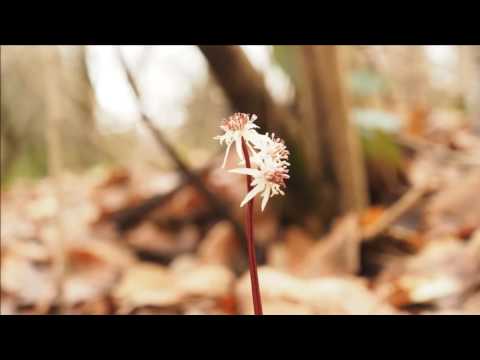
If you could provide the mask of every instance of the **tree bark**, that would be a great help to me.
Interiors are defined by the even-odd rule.
[[[280,104],[275,103],[265,85],[263,76],[254,68],[240,47],[236,46],[199,46],[199,48],[209,63],[211,70],[218,82],[225,92],[232,105],[235,110],[247,113],[261,114],[257,122],[265,129],[269,131],[276,131],[281,137],[289,137],[289,133],[293,133],[297,120],[287,107]]]
[[[311,118],[309,122],[309,131],[306,135],[314,138],[310,141],[318,145],[313,150],[319,166],[323,171],[317,171],[316,176],[323,176],[331,169],[334,175],[340,202],[340,212],[361,211],[368,203],[367,184],[363,156],[356,132],[349,119],[348,103],[343,87],[338,56],[338,48],[334,46],[304,46],[302,50],[304,63],[305,82],[309,95],[305,103]]]

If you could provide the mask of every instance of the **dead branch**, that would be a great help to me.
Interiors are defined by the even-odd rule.
[[[385,211],[378,221],[377,221],[363,231],[362,239],[369,240],[374,238],[386,231],[394,223],[402,216],[415,206],[424,196],[428,194],[430,190],[425,187],[415,187],[406,192],[396,203]]]
[[[122,232],[130,229],[134,227],[146,217],[150,213],[154,210],[159,208],[168,203],[169,200],[191,182],[186,177],[179,185],[170,191],[164,194],[155,195],[143,201],[141,204],[121,210],[111,215],[111,220],[115,223],[118,230]],[[212,168],[215,161],[211,161],[208,165],[197,171],[197,175],[201,177],[209,172]]]
[[[168,154],[184,177],[202,194],[217,214],[223,218],[227,219],[234,227],[236,232],[240,239],[245,240],[245,236],[241,225],[234,219],[229,210],[218,197],[209,190],[198,175],[190,169],[188,165],[183,161],[158,128],[154,126],[153,122],[143,109],[140,92],[136,82],[123,57],[118,47],[118,56],[123,70],[127,78],[128,82],[134,93],[137,106],[141,116],[141,119],[144,124],[150,131],[154,137],[158,145]],[[242,244],[246,243],[242,240]]]
[[[406,134],[397,134],[394,138],[397,144],[415,153],[418,153],[424,151],[431,151],[433,149],[446,158],[447,158],[454,162],[467,166],[479,166],[480,164],[477,153],[462,152],[451,149],[447,145],[439,143],[435,143],[419,137]]]
[[[307,88],[311,95],[306,107],[312,115],[311,128],[314,143],[323,145],[322,150],[329,166],[333,170],[339,190],[341,209],[346,212],[363,210],[369,203],[367,185],[363,155],[356,130],[349,118],[348,101],[344,87],[341,70],[339,51],[336,46],[326,46],[302,46],[302,50]]]

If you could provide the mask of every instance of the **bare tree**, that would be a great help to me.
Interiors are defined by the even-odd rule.
[[[320,182],[330,167],[334,175],[342,211],[357,211],[363,209],[368,204],[366,177],[361,149],[355,129],[350,123],[348,102],[343,86],[340,69],[338,46],[302,46],[306,92],[310,94],[305,102],[310,119],[309,130],[305,135],[313,137],[316,146],[311,149],[316,154],[317,162],[315,175]]]

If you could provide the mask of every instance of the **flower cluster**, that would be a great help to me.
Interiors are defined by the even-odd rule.
[[[231,147],[234,144],[242,166],[245,162],[242,146],[242,138],[246,145],[251,163],[251,167],[239,168],[230,170],[230,172],[251,176],[253,179],[251,183],[252,189],[245,197],[240,206],[242,207],[260,193],[262,198],[261,209],[264,210],[269,199],[276,195],[284,195],[282,188],[286,187],[285,180],[289,178],[288,162],[289,154],[284,142],[273,134],[259,134],[255,129],[259,127],[253,122],[257,119],[256,115],[250,115],[242,113],[236,113],[223,121],[220,127],[224,132],[224,134],[213,138],[227,145],[226,152],[222,167],[224,167]]]

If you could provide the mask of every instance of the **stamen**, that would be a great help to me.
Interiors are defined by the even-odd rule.
[[[244,129],[245,125],[250,121],[250,115],[245,113],[234,113],[234,114],[230,116],[222,121],[221,129],[225,131],[238,131]]]
[[[268,181],[281,186],[282,187],[286,188],[285,180],[289,178],[288,171],[288,169],[281,167],[281,168],[270,171],[268,171],[265,175],[265,179]]]

